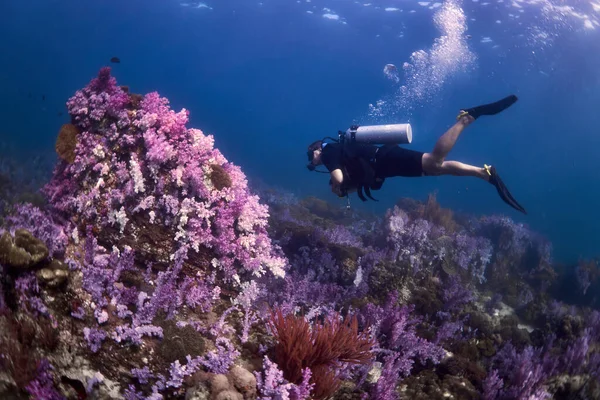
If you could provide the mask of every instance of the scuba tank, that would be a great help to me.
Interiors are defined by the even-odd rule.
[[[412,141],[412,129],[410,123],[406,123],[402,124],[397,124],[377,125],[363,126],[353,125],[345,132],[339,131],[340,141],[344,141],[347,140],[351,142],[374,144],[410,144]]]
[[[412,127],[408,122],[401,124],[371,125],[365,126],[353,125],[345,131],[338,131],[338,139],[327,137],[314,142],[308,146],[307,154],[309,162],[306,167],[311,171],[315,171],[315,165],[311,164],[314,150],[321,149],[328,143],[324,141],[328,139],[334,142],[344,145],[354,143],[358,143],[380,145],[389,145],[408,144],[412,143]],[[328,173],[328,171],[318,171],[316,172]]]

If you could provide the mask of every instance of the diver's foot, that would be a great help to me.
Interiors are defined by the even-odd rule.
[[[464,113],[466,114],[460,115],[459,113],[459,116],[457,118],[458,122],[456,123],[459,123],[465,126],[465,127],[469,125],[476,120],[474,118],[468,114]]]
[[[518,100],[517,96],[511,95],[496,102],[488,104],[478,106],[466,109],[461,109],[457,117],[457,121],[468,115],[476,119],[484,115],[494,115],[503,111],[508,108]]]
[[[515,209],[525,214],[527,214],[526,210],[517,202],[511,194],[506,186],[501,179],[496,170],[494,166],[484,165],[484,167],[489,176],[488,180],[490,184],[494,185],[503,201]]]

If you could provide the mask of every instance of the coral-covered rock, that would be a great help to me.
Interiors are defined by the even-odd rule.
[[[9,307],[26,306],[38,313],[51,317],[58,328],[70,327],[74,349],[81,349],[89,357],[90,369],[101,372],[107,381],[116,382],[117,396],[135,397],[159,392],[176,397],[187,393],[186,378],[200,370],[225,374],[239,355],[238,342],[247,340],[248,329],[259,320],[253,305],[262,289],[256,282],[259,278],[278,279],[285,276],[287,261],[267,233],[269,210],[251,191],[241,169],[226,159],[214,146],[214,138],[188,126],[188,110],[177,112],[170,109],[168,100],[155,93],[136,95],[117,85],[108,68],[103,68],[95,79],[66,102],[73,123],[62,127],[56,148],[61,158],[51,180],[43,189],[49,205],[44,211],[30,206],[19,206],[10,220],[10,228],[0,240],[0,263],[8,267],[29,268],[50,256],[54,258],[0,291],[14,291],[18,295]],[[44,290],[61,285],[61,292],[48,297]],[[226,389],[236,397],[242,395],[230,384]],[[243,331],[237,336],[238,321]],[[76,387],[79,377],[72,377]]]
[[[200,130],[186,127],[189,112],[184,109],[177,113],[170,109],[168,100],[155,93],[146,94],[140,104],[131,101],[130,95],[117,85],[108,68],[103,68],[87,87],[79,91],[66,103],[74,124],[80,130],[73,163],[60,164],[51,182],[44,189],[53,207],[77,226],[74,236],[85,237],[88,226],[104,242],[114,245],[124,238],[138,238],[154,234],[153,244],[161,247],[166,258],[183,248],[198,253],[209,248],[216,259],[216,265],[229,280],[236,274],[262,275],[268,272],[280,276],[284,275],[285,260],[275,254],[266,230],[268,209],[249,191],[247,181],[240,168],[229,162],[214,146],[214,139]],[[134,250],[145,247],[145,241],[131,240],[129,244]]]

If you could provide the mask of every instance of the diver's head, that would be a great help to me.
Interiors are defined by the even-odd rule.
[[[309,163],[308,162],[307,168],[312,171],[317,166],[322,164],[321,155],[323,143],[321,139],[310,144],[307,149],[307,155]]]

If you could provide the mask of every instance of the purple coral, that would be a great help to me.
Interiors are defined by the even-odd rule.
[[[100,349],[103,341],[106,337],[106,333],[104,331],[94,328],[90,328],[86,327],[83,329],[84,337],[88,343],[91,351],[95,353]]]
[[[388,211],[387,216],[387,231],[388,235],[387,239],[393,258],[398,261],[408,263],[412,268],[415,274],[435,263],[440,262],[446,256],[447,250],[445,246],[436,244],[435,240],[443,235],[443,229],[435,226],[429,221],[422,219],[411,219],[406,212],[396,205],[393,210]]]
[[[64,396],[60,395],[56,390],[51,372],[54,369],[45,357],[38,363],[37,370],[37,375],[35,379],[28,384],[26,388],[25,388],[32,398],[36,399],[55,400],[63,400]]]
[[[483,400],[495,400],[497,397],[499,392],[503,386],[503,380],[499,376],[497,370],[493,369],[484,380],[482,383],[483,385],[483,391],[482,396]]]
[[[67,107],[72,117],[77,124],[84,128],[89,128],[100,123],[106,117],[114,117],[120,120],[124,118],[124,108],[128,101],[127,95],[116,84],[116,79],[110,75],[110,68],[104,67],[100,71],[97,78],[92,79],[87,87],[78,91],[67,103]]]
[[[467,288],[461,281],[459,277],[455,275],[450,277],[446,283],[442,292],[442,298],[444,301],[444,309],[448,312],[454,312],[458,311],[466,304],[472,301],[474,298],[472,291]]]
[[[491,241],[487,238],[470,236],[465,233],[458,233],[455,237],[454,261],[462,268],[471,272],[472,275],[481,283],[485,281],[485,271],[486,267],[490,262],[492,257],[493,249]]]
[[[398,393],[397,395],[396,387],[399,377],[403,375],[405,370],[411,368],[405,364],[407,364],[407,360],[398,353],[391,353],[385,357],[382,369],[381,375],[378,380],[371,393],[373,398],[381,400],[394,400],[398,399]]]
[[[279,369],[278,365],[265,356],[263,364],[263,373],[255,372],[255,376],[257,381],[257,387],[259,394],[258,400],[284,399],[297,400],[310,399],[310,393],[314,385],[310,383],[311,373],[309,368],[306,368],[303,373],[303,379],[300,385],[296,385],[287,381],[283,376],[283,372]]]
[[[558,359],[551,352],[554,337],[549,337],[546,345],[542,348],[526,347],[520,352],[510,343],[506,344],[496,355],[493,359],[494,368],[485,382],[486,395],[491,396],[499,385],[498,380],[503,377],[504,384],[501,390],[496,391],[497,398],[524,399],[534,398],[543,399],[551,397],[545,386],[547,379],[555,374],[559,365]]]
[[[109,68],[103,68],[95,79],[69,99],[66,106],[79,130],[75,161],[71,164],[63,162],[58,165],[51,182],[43,188],[54,211],[73,223],[75,243],[85,237],[85,258],[82,266],[83,288],[92,296],[99,325],[111,318],[106,308],[110,301],[115,307],[119,319],[131,317],[132,323],[121,324],[110,336],[117,341],[128,340],[138,343],[143,335],[162,335],[160,329],[150,325],[157,312],[163,310],[171,318],[183,304],[208,312],[221,293],[213,275],[183,275],[182,268],[191,253],[210,249],[215,257],[212,264],[204,267],[223,271],[222,278],[231,281],[250,273],[258,276],[268,273],[278,276],[284,276],[286,261],[272,244],[266,232],[268,210],[249,190],[245,176],[238,167],[228,162],[220,152],[213,148],[214,140],[199,130],[186,128],[189,111],[174,112],[170,109],[168,100],[154,92],[144,96],[139,104],[119,87]],[[98,235],[113,242],[125,236],[134,237],[149,226],[160,227],[175,245],[168,269],[158,273],[154,290],[150,293],[116,285],[124,272],[136,270],[133,249],[125,247],[108,250],[98,244]],[[97,348],[99,340],[90,339],[93,348]],[[220,182],[215,181],[215,170],[219,175]],[[79,308],[75,315],[83,316]],[[78,214],[78,222],[71,218]],[[134,315],[130,307],[138,310]]]
[[[533,233],[523,224],[515,223],[511,218],[504,216],[494,215],[483,217],[480,222],[480,229],[490,234],[491,236],[500,238],[497,244],[501,251],[510,256],[520,257],[526,252],[527,248],[533,244],[535,238]]]
[[[371,333],[379,342],[379,352],[385,356],[381,383],[375,386],[372,393],[375,398],[393,399],[395,395],[393,389],[399,379],[409,375],[416,359],[423,364],[429,361],[435,363],[440,362],[444,355],[444,350],[436,344],[416,335],[416,326],[421,320],[411,314],[414,308],[410,306],[397,306],[398,293],[391,293],[383,307],[370,304],[361,312],[366,325],[371,326]]]
[[[321,237],[329,243],[339,244],[342,245],[353,246],[358,248],[362,248],[362,241],[360,237],[353,232],[347,227],[342,225],[334,225],[333,227],[325,228],[317,228],[315,234],[316,236]]]
[[[185,109],[178,113],[170,110],[168,100],[155,93],[146,94],[138,108],[110,75],[110,69],[103,68],[87,87],[78,91],[66,104],[79,130],[75,161],[71,164],[63,163],[58,166],[52,180],[44,189],[52,206],[66,217],[79,214],[82,220],[98,229],[117,229],[120,235],[133,234],[142,227],[136,224],[140,217],[147,223],[167,227],[173,240],[198,252],[201,247],[212,249],[218,257],[218,265],[230,279],[239,269],[259,275],[270,272],[278,276],[284,275],[285,261],[277,252],[266,233],[268,210],[249,190],[246,179],[240,168],[232,164],[214,147],[214,139],[197,129],[186,128],[189,113]],[[86,234],[80,228],[79,235]]]
[[[131,374],[141,383],[143,384],[147,384],[149,380],[150,379],[154,378],[154,375],[146,365],[142,369],[134,368],[131,370]]]
[[[39,297],[40,291],[38,280],[33,272],[28,272],[15,279],[15,288],[19,298],[19,302],[21,306],[33,313],[38,313],[50,317],[48,309],[41,298]]]
[[[226,337],[219,337],[216,341],[216,351],[212,351],[206,354],[205,358],[200,363],[212,372],[225,374],[240,354],[238,350],[234,346]]]
[[[96,78],[67,101],[67,108],[78,133],[73,162],[61,160],[55,169],[52,179],[43,189],[49,203],[50,217],[29,206],[22,206],[14,222],[36,230],[43,240],[52,239],[57,252],[64,250],[68,243],[67,262],[82,278],[80,298],[73,304],[72,315],[87,322],[83,334],[91,350],[97,353],[106,339],[142,345],[146,337],[163,337],[162,327],[154,325],[159,314],[169,319],[180,318],[191,311],[208,313],[222,295],[224,286],[232,300],[240,292],[235,308],[241,307],[245,313],[243,338],[247,339],[249,328],[258,319],[252,309],[259,292],[252,279],[285,277],[287,263],[279,247],[272,243],[267,231],[269,210],[249,189],[247,179],[239,167],[231,163],[214,146],[214,138],[197,129],[187,127],[189,112],[184,109],[178,112],[171,110],[168,100],[155,92],[142,96],[130,94],[118,85],[109,68],[102,68]],[[240,353],[223,335],[215,335],[216,350],[187,363],[185,373],[201,367],[224,374]],[[153,395],[167,388],[180,386],[183,367],[173,363],[168,380],[158,371],[153,371]],[[207,334],[217,331],[192,320],[188,324]],[[31,281],[18,281],[20,289],[30,291],[35,289]],[[229,331],[223,319],[219,334]],[[54,220],[60,220],[64,229],[57,229]],[[127,395],[137,397],[136,389],[130,389]],[[145,281],[144,285],[137,284],[137,276]]]
[[[63,253],[69,240],[63,226],[53,221],[51,217],[38,208],[28,203],[23,203],[15,206],[11,214],[6,219],[7,224],[10,228],[10,232],[14,235],[16,229],[26,229],[35,237],[43,242],[47,247],[49,252],[49,256],[52,257],[58,253]]]

